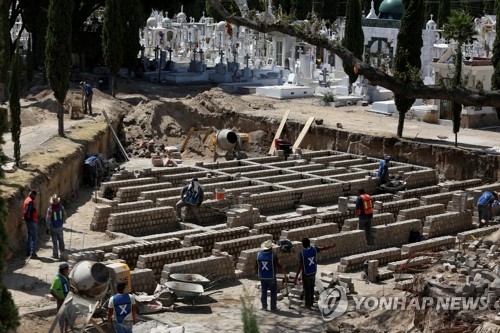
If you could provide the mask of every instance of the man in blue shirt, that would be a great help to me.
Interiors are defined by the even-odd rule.
[[[87,107],[89,110],[89,114],[92,115],[92,107],[93,89],[91,84],[81,80],[80,84],[82,91],[84,106],[84,112],[86,115],[87,111]]]
[[[486,191],[478,198],[477,205],[478,209],[479,221],[480,226],[484,225],[487,226],[489,225],[489,220],[493,214],[492,207],[494,201],[498,200],[498,194],[495,192]],[[483,218],[485,222],[482,223]]]
[[[330,246],[319,248],[321,247],[311,246],[309,237],[302,240],[303,249],[299,255],[299,261],[297,271],[294,282],[294,284],[297,284],[298,276],[302,271],[302,279],[303,287],[305,298],[305,307],[311,310],[314,300],[315,275],[317,271],[317,255],[320,251],[329,249],[337,246],[334,244]]]
[[[276,269],[277,267],[284,274],[286,280],[286,273],[284,269],[281,265],[275,253],[273,253],[272,248],[273,244],[271,240],[269,240],[261,244],[262,251],[259,252],[257,256],[257,262],[256,267],[258,272],[258,276],[261,282],[261,302],[263,310],[267,310],[267,291],[270,290],[271,296],[271,311],[278,311],[277,304],[277,292]]]
[[[132,333],[132,327],[137,321],[137,307],[134,296],[124,292],[127,285],[123,282],[118,282],[116,285],[117,294],[111,297],[108,302],[108,325],[113,327],[116,333]]]
[[[384,160],[379,163],[379,169],[377,175],[380,181],[380,185],[388,183],[390,181],[390,177],[389,172],[390,161],[392,161],[392,157],[388,154],[384,159]]]

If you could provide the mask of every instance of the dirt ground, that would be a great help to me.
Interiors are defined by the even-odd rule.
[[[141,124],[159,124],[163,135],[152,134],[155,144],[174,145],[181,144],[189,127],[171,119],[159,119],[154,117],[154,110],[162,103],[183,103],[197,108],[198,112],[211,112],[209,102],[224,107],[224,111],[264,116],[278,125],[285,110],[291,110],[289,119],[303,123],[312,115],[323,119],[324,126],[335,127],[340,122],[344,130],[386,136],[395,136],[397,125],[397,118],[366,112],[367,107],[325,107],[318,104],[316,98],[309,98],[290,100],[278,100],[255,95],[233,96],[222,93],[218,88],[207,92],[208,86],[159,86],[142,82],[127,83],[120,82],[117,99],[132,110],[126,118],[127,138],[131,146],[139,140],[150,140]],[[40,230],[39,260],[27,259],[17,255],[12,258],[4,275],[4,282],[11,292],[22,316],[21,326],[17,332],[22,333],[47,332],[53,318],[53,312],[45,310],[55,308],[55,304],[44,296],[48,292],[59,263],[51,258],[51,245],[48,237]],[[201,298],[198,305],[194,308],[181,304],[172,311],[143,317],[143,320],[153,319],[171,325],[184,325],[188,332],[241,331],[240,295],[247,292],[256,309],[260,309],[256,280],[243,279],[223,286],[215,294]],[[36,86],[31,90],[22,102],[22,154],[26,154],[51,138],[58,131],[54,100],[47,87]],[[96,205],[91,201],[92,191],[87,188],[82,188],[73,198],[68,198],[66,208],[68,215],[65,230],[65,238],[67,249],[76,250],[103,243],[112,240],[104,233],[91,231],[89,226]],[[282,311],[275,313],[256,311],[261,332],[322,332],[325,325],[318,310],[310,312],[302,308],[289,309],[286,300],[279,303]],[[344,331],[350,331],[351,324],[359,328],[358,332],[405,332],[411,323],[412,317],[408,312],[386,314],[374,312],[370,313],[350,313],[343,319]],[[408,119],[405,123],[404,137],[413,139],[452,145],[454,140],[451,127],[428,124],[414,119]],[[458,142],[484,148],[500,145],[500,133],[461,129]],[[91,117],[87,115],[75,120],[65,119],[67,128],[103,121],[102,110],[107,110],[111,96],[97,90],[93,102],[95,116]],[[360,294],[403,294],[393,290],[393,281],[379,284],[366,284],[360,278],[360,273],[350,274],[355,282],[355,289]],[[193,142],[192,149],[183,155],[183,163],[193,163],[199,160],[211,160],[211,155],[195,149],[200,143]],[[80,102],[78,88],[74,82],[69,100],[76,110]],[[265,155],[269,147],[256,144],[251,153],[257,155]],[[320,266],[320,271],[336,272],[336,262]],[[6,134],[5,153],[12,158],[12,144]],[[266,133],[254,133],[257,142]],[[438,135],[448,137],[439,140]]]

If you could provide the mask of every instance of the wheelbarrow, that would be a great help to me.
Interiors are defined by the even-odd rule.
[[[203,294],[204,290],[203,286],[200,284],[183,282],[175,281],[167,281],[164,285],[174,292],[177,297],[186,299],[191,301],[194,308],[196,298]]]
[[[170,274],[169,277],[173,280],[178,282],[191,283],[195,283],[203,286],[204,287],[208,285],[211,281],[205,277],[201,275],[197,274],[185,274],[177,273],[175,274]]]

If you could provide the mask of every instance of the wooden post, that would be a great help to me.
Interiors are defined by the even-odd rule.
[[[125,150],[117,136],[117,135],[112,126],[108,117],[107,113],[103,110],[102,112],[108,125],[112,132],[120,148],[122,153],[127,161],[129,161],[129,159]]]
[[[276,149],[275,144],[275,140],[280,138],[281,133],[285,125],[289,115],[290,111],[291,110],[287,110],[283,116],[283,117],[277,131],[273,140],[271,144],[271,146],[269,150],[269,155],[273,155]]]

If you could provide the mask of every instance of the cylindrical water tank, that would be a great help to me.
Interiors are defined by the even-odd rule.
[[[90,300],[101,300],[108,292],[110,276],[108,269],[104,264],[98,262],[86,261],[80,261],[72,269],[69,276],[72,281],[72,283],[80,296]]]
[[[225,150],[230,151],[234,148],[235,145],[238,140],[238,135],[234,132],[228,129],[224,129],[220,131],[216,134],[217,143],[221,149]]]

